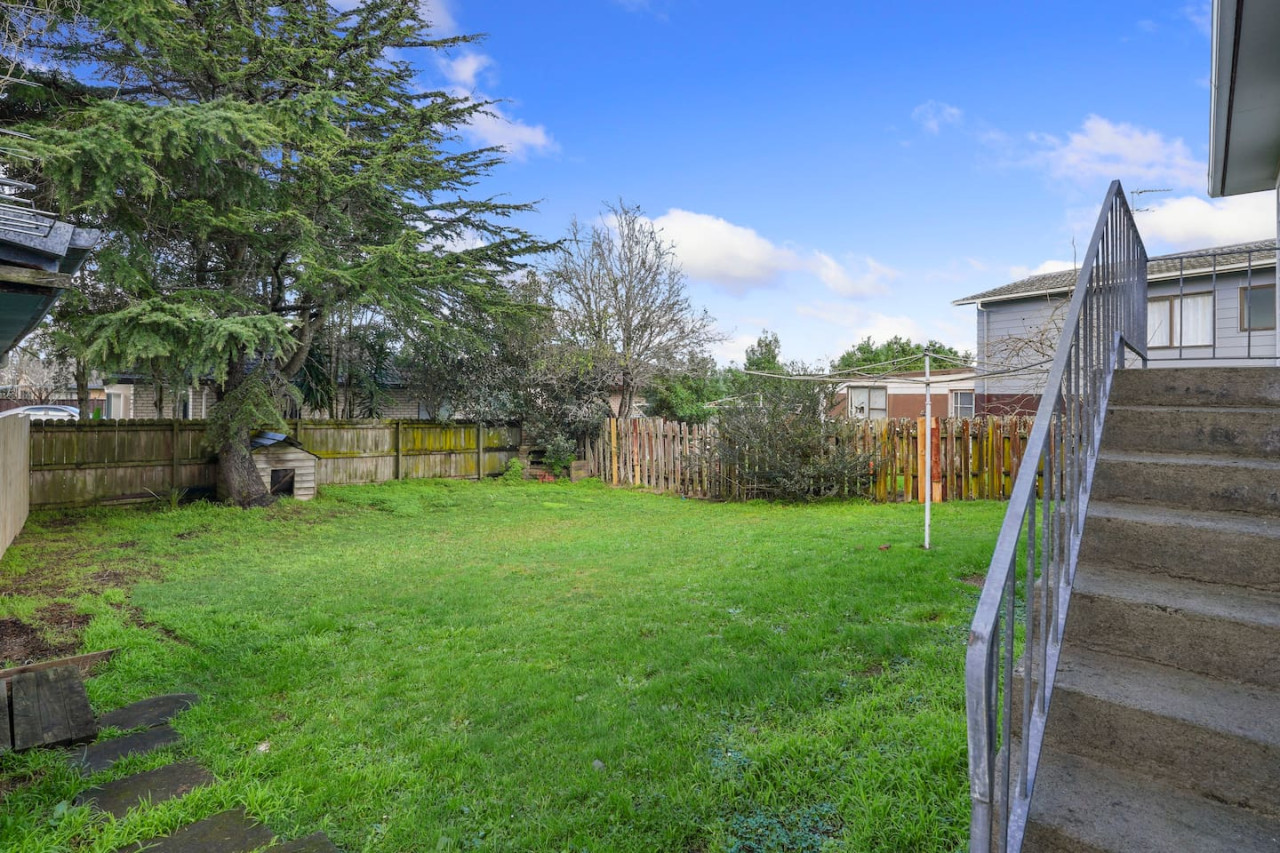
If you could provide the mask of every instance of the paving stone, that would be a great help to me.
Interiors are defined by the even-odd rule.
[[[323,832],[317,832],[307,837],[269,848],[268,853],[341,853],[338,849]]]
[[[180,762],[137,774],[86,790],[77,797],[76,803],[90,805],[97,810],[121,818],[131,809],[143,802],[158,803],[183,796],[196,788],[211,784],[215,781],[211,773],[197,764],[189,762]]]
[[[88,745],[72,755],[68,763],[80,767],[85,776],[105,769],[127,755],[144,754],[179,741],[181,736],[169,726],[161,726],[152,729]]]
[[[243,810],[239,808],[223,812],[177,830],[172,835],[143,842],[126,849],[130,851],[153,853],[246,853],[269,844],[273,838],[271,831],[248,817]]]
[[[173,716],[198,702],[198,695],[185,693],[159,696],[139,701],[104,714],[98,721],[99,726],[126,729],[160,726],[168,722]]]

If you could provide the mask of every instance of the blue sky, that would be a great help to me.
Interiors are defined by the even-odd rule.
[[[951,307],[953,299],[1072,262],[1072,239],[1082,255],[1109,180],[1118,176],[1128,189],[1169,189],[1142,197],[1138,223],[1151,254],[1268,237],[1276,232],[1272,193],[1210,202],[1205,195],[1209,104],[1209,3],[1155,2],[825,2],[761,3],[748,0],[428,0],[428,15],[441,33],[486,33],[485,40],[424,61],[423,82],[498,102],[497,115],[465,130],[469,143],[504,145],[510,156],[480,189],[539,204],[520,224],[544,237],[560,237],[572,216],[592,221],[608,200],[640,205],[675,246],[689,280],[690,299],[715,315],[728,340],[715,353],[727,363],[766,328],[779,333],[785,358],[831,360],[862,337],[933,337],[965,349],[974,343],[973,307]]]

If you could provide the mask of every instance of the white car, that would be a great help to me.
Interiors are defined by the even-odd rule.
[[[24,406],[9,410],[0,413],[0,417],[16,415],[26,415],[35,420],[79,420],[79,411],[78,407],[50,404],[40,404]]]

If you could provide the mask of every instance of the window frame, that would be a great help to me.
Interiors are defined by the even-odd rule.
[[[1168,304],[1168,315],[1166,323],[1168,343],[1151,343],[1150,338],[1150,329],[1148,329],[1148,341],[1147,345],[1149,349],[1173,349],[1208,348],[1216,346],[1216,310],[1217,302],[1215,290],[1206,290],[1153,296],[1148,296],[1147,301],[1148,311],[1153,303],[1163,302]],[[1174,340],[1174,309],[1180,300],[1192,297],[1205,297],[1209,297],[1209,341],[1201,343],[1184,343]],[[1184,331],[1180,326],[1179,331]]]
[[[967,418],[971,419],[976,416],[976,393],[973,389],[951,390],[951,416],[957,418]],[[969,410],[969,415],[963,415],[959,413],[962,407],[958,401],[959,395],[968,395],[969,401],[965,408]]]
[[[1276,331],[1278,307],[1276,300],[1276,285],[1272,283],[1251,286],[1243,285],[1239,286],[1238,306],[1239,304],[1238,319],[1239,331],[1243,333],[1270,331]],[[1272,294],[1272,308],[1270,324],[1265,326],[1246,324],[1246,314],[1249,307],[1246,300],[1249,293],[1270,290]]]
[[[877,420],[876,416],[871,413],[879,410],[872,407],[872,398],[873,391],[881,391],[884,395],[884,405],[882,418],[888,419],[889,403],[888,389],[884,386],[878,385],[850,385],[845,388],[847,418],[854,420],[860,419],[871,420]],[[853,391],[865,391],[867,395],[867,414],[859,416],[855,411]]]

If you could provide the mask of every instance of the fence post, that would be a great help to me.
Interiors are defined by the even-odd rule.
[[[171,479],[171,491],[178,489],[179,451],[179,421],[175,418],[172,422],[171,436],[172,440]]]
[[[482,421],[477,422],[477,482],[483,481],[484,471],[484,425]]]
[[[395,419],[395,442],[394,447],[395,451],[394,472],[394,476],[397,481],[403,479],[402,433],[402,423],[401,419]]]

